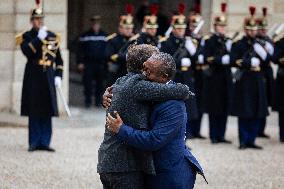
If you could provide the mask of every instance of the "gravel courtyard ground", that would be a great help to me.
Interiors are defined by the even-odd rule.
[[[54,133],[52,146],[56,148],[56,153],[39,152],[27,153],[27,129],[24,127],[12,127],[8,124],[1,124],[0,131],[0,189],[98,189],[102,188],[96,171],[97,157],[97,151],[102,138],[104,127],[104,111],[95,109],[88,110],[72,108],[72,112],[74,116],[70,119],[64,118],[54,120]],[[280,144],[278,140],[278,131],[276,114],[272,114],[269,118],[267,132],[272,137],[270,140],[262,139],[258,139],[257,143],[263,146],[265,150],[259,151],[248,150],[242,151],[238,150],[237,130],[235,118],[230,118],[228,126],[227,138],[233,141],[233,145],[211,145],[208,140],[193,140],[186,143],[193,149],[192,151],[203,166],[209,184],[207,186],[200,176],[197,176],[196,189],[277,189],[284,188],[284,144]],[[6,115],[0,114],[0,122],[6,118],[26,124],[26,119],[20,118],[16,116],[8,118]],[[202,133],[207,136],[208,131],[207,124],[207,117],[203,121]]]

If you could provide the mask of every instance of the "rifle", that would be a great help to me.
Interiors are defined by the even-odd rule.
[[[197,35],[201,29],[205,22],[203,21],[205,20],[201,20],[198,24],[196,28],[194,29],[193,34]]]
[[[274,32],[274,34],[272,36],[273,41],[282,31],[284,28],[284,23],[280,24]]]

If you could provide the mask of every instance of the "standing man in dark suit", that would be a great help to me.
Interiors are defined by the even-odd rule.
[[[183,99],[187,98],[189,94],[189,90],[186,85],[178,84],[173,84],[165,85],[145,80],[145,76],[141,74],[143,63],[149,59],[153,54],[158,52],[157,48],[150,45],[143,44],[139,45],[130,46],[127,53],[127,69],[129,73],[123,77],[119,78],[112,87],[113,97],[112,96],[111,106],[107,109],[107,113],[111,113],[118,110],[126,123],[140,129],[148,129],[148,125],[152,102],[173,99]],[[97,170],[100,175],[101,180],[105,188],[110,189],[140,189],[144,188],[144,180],[145,174],[155,174],[155,170],[151,153],[137,150],[120,142],[111,132],[106,129],[104,135],[104,139],[100,146],[98,154],[98,163]],[[153,73],[153,69],[158,69],[160,65],[155,65],[154,68],[148,70],[149,73]]]
[[[222,15],[216,17],[214,21],[214,28],[215,32],[209,38],[205,40],[204,50],[203,53],[205,62],[209,67],[204,73],[203,87],[202,102],[202,108],[203,112],[208,113],[209,117],[209,133],[212,144],[221,143],[232,143],[225,139],[225,135],[228,113],[229,115],[229,107],[231,102],[232,84],[233,86],[232,75],[230,65],[230,56],[229,54],[231,49],[232,41],[225,36],[227,22],[227,18],[225,17],[226,9],[226,4],[222,2],[221,7],[222,11]]]
[[[278,65],[277,76],[275,83],[275,88],[273,102],[273,109],[277,111],[279,116],[279,134],[280,142],[284,143],[284,38],[282,37],[281,39],[275,42],[275,51],[273,57],[273,62]]]
[[[266,17],[267,15],[267,8],[263,6],[262,10],[263,14],[262,18],[257,19],[258,29],[257,39],[258,39],[261,44],[265,47],[270,55],[273,55],[274,51],[273,42],[269,37],[267,34],[268,21]],[[273,71],[271,66],[271,62],[264,66],[262,66],[262,71],[264,75],[265,81],[266,92],[268,100],[268,106],[272,105],[273,90],[274,80],[273,75]],[[261,121],[259,130],[258,131],[258,137],[266,138],[270,138],[269,137],[265,132],[266,122],[266,117],[264,117]]]
[[[270,56],[264,48],[256,39],[257,31],[257,24],[254,16],[255,12],[255,7],[250,7],[251,17],[245,19],[244,28],[246,35],[240,40],[233,44],[232,50],[230,55],[231,59],[231,63],[235,65],[239,69],[236,74],[236,80],[234,88],[232,111],[232,115],[238,117],[240,149],[252,148],[253,149],[261,149],[263,148],[255,144],[255,140],[260,126],[261,120],[268,115],[268,109],[266,92],[264,80],[264,75],[262,71],[262,67],[268,65],[270,58]]]
[[[174,79],[175,82],[179,82],[185,84],[195,93],[194,82],[194,69],[193,69],[196,58],[196,56],[198,41],[193,38],[189,36],[185,37],[186,25],[186,19],[183,13],[184,13],[185,8],[183,4],[179,4],[179,14],[172,17],[172,26],[173,30],[169,37],[161,40],[160,51],[172,55],[174,59],[176,64],[177,72]],[[199,118],[199,113],[197,108],[197,104],[196,97],[190,97],[186,102],[188,117],[187,115],[188,120],[186,132],[186,137],[190,137],[191,120],[195,120]]]
[[[106,65],[105,58],[104,54],[106,45],[106,34],[101,28],[100,19],[102,18],[98,15],[94,15],[90,20],[92,25],[90,29],[82,34],[79,39],[79,45],[77,57],[78,69],[79,71],[83,72],[84,93],[85,97],[85,107],[89,108],[92,104],[93,90],[95,89],[95,105],[97,107],[101,106],[101,97],[103,93],[104,89],[105,82],[106,76]],[[94,81],[95,83],[95,88],[94,87]]]
[[[154,162],[157,175],[146,177],[146,184],[145,188],[154,189],[190,189],[194,187],[197,172],[204,176],[202,168],[186,146],[184,142],[187,119],[187,115],[184,101],[169,100],[165,102],[159,103],[154,105],[150,123],[151,127],[149,131],[136,129],[131,126],[124,124],[118,113],[115,113],[116,118],[112,117],[111,114],[108,114],[107,121],[108,129],[113,132],[120,141],[128,145],[144,151],[153,151]],[[144,73],[149,81],[163,83],[168,85],[175,74],[176,68],[174,60],[169,54],[164,53],[160,53],[154,55],[144,63]],[[160,65],[158,69],[148,72],[155,65]]]
[[[48,30],[43,24],[43,20],[44,14],[42,9],[38,4],[36,8],[32,10],[30,19],[32,26],[31,30],[16,36],[16,40],[17,44],[20,44],[22,52],[27,58],[27,64],[26,64],[23,82],[21,106],[21,115],[29,117],[29,147],[28,151],[43,150],[54,152],[53,148],[49,147],[52,133],[52,116],[58,116],[58,112],[56,95],[56,91],[55,87],[60,87],[62,77],[63,63],[60,52],[59,45],[60,40],[58,35]]]
[[[134,25],[132,13],[133,11],[133,7],[132,5],[128,5],[127,4],[126,9],[127,14],[125,15],[120,16],[120,20],[118,30],[118,32],[110,35],[107,38],[107,44],[105,50],[105,56],[107,61],[108,70],[109,74],[108,72],[107,86],[110,86],[115,83],[115,82],[119,77],[123,76],[127,73],[126,62],[126,55],[127,49],[130,43],[129,44],[129,40],[133,35],[133,31]]]

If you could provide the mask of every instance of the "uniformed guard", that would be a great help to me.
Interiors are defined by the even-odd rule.
[[[26,64],[23,82],[21,108],[21,115],[29,117],[29,147],[28,151],[43,150],[54,152],[53,148],[49,147],[52,133],[52,123],[51,116],[58,116],[58,112],[55,87],[61,87],[61,82],[63,66],[63,62],[60,54],[59,43],[59,35],[47,30],[43,23],[44,14],[42,8],[40,8],[39,1],[37,1],[37,8],[32,9],[30,19],[32,26],[31,30],[16,36],[16,41],[21,47],[22,52],[27,58],[27,64]]]
[[[130,43],[143,44],[149,44],[155,46],[159,45],[158,44],[158,37],[156,36],[158,27],[157,19],[158,5],[154,4],[153,3],[150,7],[150,15],[146,15],[144,18],[143,26],[142,31],[141,33],[135,35],[130,39]]]
[[[273,102],[273,110],[274,110],[278,111],[279,119],[279,132],[280,142],[284,143],[284,86],[283,88],[284,84],[284,37],[281,38],[281,39],[275,42],[275,51],[273,57],[273,62],[278,65],[277,76],[275,83],[275,88]]]
[[[205,139],[205,137],[200,134],[201,122],[202,118],[201,101],[202,97],[203,77],[203,71],[206,67],[203,60],[200,60],[200,62],[195,58],[191,60],[195,61],[194,62],[193,64],[194,74],[194,84],[196,100],[197,100],[198,117],[195,120],[194,118],[190,120],[189,134],[187,135],[191,138]],[[195,56],[198,57],[203,56],[202,54],[203,46],[201,42],[202,41],[202,37],[200,33],[200,28],[201,30],[200,24],[202,24],[202,18],[200,14],[200,4],[196,4],[194,10],[190,12],[187,31],[186,35],[196,41],[198,45],[197,51]]]
[[[194,80],[193,63],[195,63],[197,47],[198,43],[197,41],[189,36],[185,38],[186,22],[186,18],[184,15],[185,6],[181,3],[179,6],[179,14],[172,17],[172,26],[173,28],[172,32],[168,38],[164,38],[160,40],[161,44],[160,50],[167,53],[172,55],[176,63],[177,71],[174,81],[182,83],[188,85],[191,91],[195,92],[194,85]],[[197,102],[195,97],[192,97],[186,101],[186,104],[188,116],[187,130],[186,132],[187,138],[190,138],[190,134],[189,132],[191,125],[190,121],[198,118]]]
[[[125,75],[127,73],[126,64],[126,55],[127,49],[130,43],[129,44],[129,40],[133,35],[133,30],[134,26],[132,13],[133,11],[133,5],[127,4],[126,6],[126,10],[127,14],[125,15],[120,16],[120,20],[118,30],[118,32],[110,35],[107,38],[107,43],[105,53],[106,58],[108,62],[108,68],[109,74],[107,84],[107,86],[111,86],[116,80],[118,78]]]
[[[268,37],[267,32],[268,23],[267,16],[267,9],[268,8],[264,7],[262,9],[263,16],[257,20],[258,26],[258,33],[257,37],[260,42],[267,50],[270,55],[273,55],[274,51],[273,43],[271,39]],[[268,105],[271,106],[273,94],[273,87],[274,83],[273,72],[271,65],[271,63],[270,63],[267,65],[262,67],[262,71],[264,72],[266,88],[266,90],[268,101]],[[266,138],[270,138],[269,137],[265,132],[266,121],[266,117],[261,120],[261,122],[260,127],[258,133],[258,137]]]
[[[203,54],[205,62],[210,67],[204,71],[203,95],[202,102],[202,108],[204,112],[208,113],[209,117],[209,133],[212,144],[221,143],[232,143],[225,139],[225,135],[227,119],[229,112],[229,108],[231,100],[232,84],[232,75],[230,65],[230,54],[232,42],[228,37],[225,36],[227,23],[226,12],[226,3],[222,3],[221,8],[222,14],[214,18],[214,33],[205,41]]]
[[[92,103],[93,91],[95,90],[95,104],[97,107],[101,107],[101,97],[104,90],[105,81],[106,77],[106,62],[104,54],[106,45],[106,34],[101,28],[100,22],[101,18],[98,14],[90,18],[91,28],[87,31],[82,34],[79,38],[79,45],[78,49],[77,58],[78,68],[80,72],[83,72],[83,78],[85,101],[85,106],[90,107]],[[95,88],[94,87],[95,83]]]
[[[255,7],[250,7],[251,16],[244,21],[244,26],[245,36],[233,45],[231,53],[231,63],[236,65],[239,69],[235,76],[235,83],[232,110],[232,115],[237,116],[238,118],[240,149],[250,148],[257,149],[261,149],[263,148],[255,144],[255,140],[257,135],[261,120],[268,115],[267,100],[264,78],[264,73],[261,71],[263,66],[268,65],[270,56],[264,48],[259,42],[256,37],[257,35],[257,23],[254,16],[255,12]]]

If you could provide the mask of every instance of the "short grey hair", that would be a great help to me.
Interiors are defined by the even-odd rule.
[[[160,62],[160,68],[159,68],[161,73],[164,74],[168,75],[169,80],[170,79],[173,79],[176,73],[176,64],[172,56],[169,54],[161,52],[160,52],[153,54],[150,58],[151,60]]]
[[[157,47],[150,45],[146,44],[142,44],[138,45],[135,44],[128,47],[128,51],[126,55],[127,67],[128,72],[139,72],[141,71],[143,67],[143,63],[147,61],[152,55],[159,52],[159,50]]]

